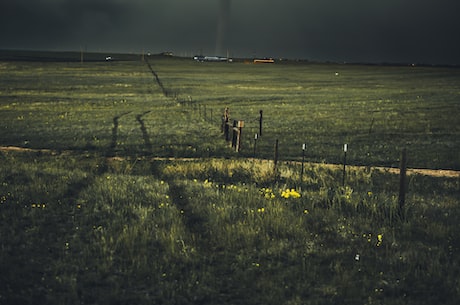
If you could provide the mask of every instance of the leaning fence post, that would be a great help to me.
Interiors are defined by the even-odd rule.
[[[406,185],[405,181],[406,181],[407,158],[407,153],[406,148],[403,148],[402,153],[401,151],[400,168],[400,176],[399,197],[399,201],[398,199],[399,205],[399,209],[400,213],[402,212],[404,207],[405,201]]]

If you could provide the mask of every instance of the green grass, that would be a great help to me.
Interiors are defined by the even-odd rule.
[[[150,62],[166,89],[177,97],[165,97],[146,64],[141,62],[49,63],[2,62],[2,94],[0,104],[3,119],[1,123],[1,145],[9,145],[63,149],[107,150],[107,146],[132,154],[142,153],[145,148],[143,139],[148,138],[155,155],[189,157],[207,155],[230,156],[224,144],[218,140],[223,108],[229,107],[232,118],[245,120],[241,156],[253,156],[253,137],[258,130],[259,109],[264,111],[264,133],[258,142],[257,157],[272,158],[275,139],[280,140],[280,159],[300,159],[302,143],[307,143],[307,161],[341,163],[341,145],[349,143],[348,159],[353,164],[397,166],[401,149],[407,147],[409,154],[409,167],[460,169],[458,103],[460,74],[458,69],[423,67],[392,67],[306,64],[283,64],[269,65],[198,63],[188,60],[151,58]],[[136,117],[142,115],[146,133],[140,136],[141,126]],[[119,130],[114,129],[114,118],[118,118]]]
[[[106,165],[106,172],[98,171],[105,159],[86,156],[2,153],[1,215],[2,251],[1,297],[8,302],[30,304],[37,302],[55,304],[163,303],[244,304],[323,304],[334,303],[353,304],[357,302],[395,304],[455,304],[459,298],[458,274],[460,267],[457,255],[460,243],[457,232],[459,179],[411,176],[407,204],[401,219],[394,187],[397,177],[384,172],[358,170],[350,172],[350,180],[346,188],[341,187],[340,171],[314,165],[307,167],[300,198],[283,198],[280,193],[298,182],[291,173],[299,168],[289,164],[281,167],[281,178],[278,184],[259,183],[272,175],[265,164],[247,164],[230,160],[175,161],[115,160]]]
[[[272,158],[274,141],[280,139],[280,155],[286,159],[299,158],[301,145],[306,142],[309,148],[307,156],[312,161],[340,162],[340,148],[345,142],[350,145],[350,156],[354,163],[377,165],[396,165],[401,149],[407,147],[411,155],[412,166],[432,168],[459,168],[458,137],[460,125],[457,116],[459,112],[459,70],[421,67],[392,67],[306,64],[302,65],[285,64],[267,65],[238,64],[232,65],[201,64],[192,62],[172,63],[165,61],[154,65],[165,86],[177,92],[185,100],[191,95],[196,102],[204,104],[219,113],[228,105],[232,117],[246,121],[243,155],[250,155],[254,133],[258,132],[259,109],[264,111],[264,135],[259,142],[260,156]]]
[[[150,58],[150,63],[171,96],[165,97],[145,62],[76,63],[1,62],[0,67],[0,144],[34,149],[25,151],[0,151],[0,304],[431,304],[457,304],[460,299],[458,230],[460,178],[408,175],[406,205],[401,210],[398,201],[399,177],[374,165],[397,165],[401,147],[409,148],[409,166],[459,169],[458,69],[407,67],[376,67],[316,64],[259,66],[242,64],[201,64],[186,60]],[[241,154],[232,152],[220,135],[220,113],[228,105],[232,117],[246,120]],[[307,162],[301,181],[300,162],[302,142],[307,142],[307,161],[340,163],[344,141],[351,144],[347,162],[367,167],[347,167],[346,185],[342,185],[341,167]],[[257,159],[252,159],[252,141],[260,109],[264,110],[265,130],[258,144]],[[281,159],[276,175],[272,166],[273,143],[279,138]]]

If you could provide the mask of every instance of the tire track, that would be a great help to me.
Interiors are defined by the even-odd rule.
[[[187,190],[183,186],[179,185],[176,181],[171,180],[167,181],[169,187],[169,195],[172,202],[181,212],[183,219],[185,225],[191,234],[195,235],[202,236],[204,232],[208,231],[203,229],[206,225],[206,220],[203,216],[199,215],[195,212],[187,194]]]
[[[456,178],[460,178],[460,170],[438,169],[407,168],[407,174],[412,175],[416,174],[434,177]],[[7,152],[34,152],[54,155],[76,153],[81,155],[81,150],[64,150],[42,149],[37,149],[12,146],[0,146],[0,151]],[[192,158],[156,157],[152,157],[148,160],[157,161],[188,161],[192,162],[195,161],[212,160],[210,159],[218,160],[219,158]],[[393,174],[399,174],[399,169],[397,168],[374,166],[361,166],[347,165],[347,168],[356,169],[360,169],[369,168]],[[329,167],[335,169],[343,168],[343,165],[337,164],[326,163],[304,162],[306,164]],[[240,160],[248,160],[252,162],[258,162],[270,164],[272,160],[248,158]],[[282,162],[293,164],[300,164],[300,161],[284,161]],[[116,157],[116,159],[122,160],[125,158],[123,157]],[[108,157],[108,159],[115,159],[114,157]],[[225,160],[225,157],[220,159]]]

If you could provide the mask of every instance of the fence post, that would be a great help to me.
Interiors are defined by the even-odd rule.
[[[260,113],[259,122],[259,136],[262,136],[262,132],[263,118],[263,110],[260,110],[259,113]]]
[[[253,156],[255,159],[256,155],[256,149],[258,137],[258,136],[257,132],[254,137],[254,151]]]
[[[302,162],[301,167],[300,180],[300,184],[302,184],[303,180],[304,166],[305,158],[306,144],[305,142],[302,146]]]
[[[230,140],[229,135],[229,110],[227,106],[224,111],[224,113],[222,117],[222,131],[224,132],[225,140],[228,142]]]
[[[343,173],[342,182],[342,186],[345,186],[346,169],[346,156],[348,148],[348,144],[344,144],[343,149],[344,153],[343,164]]]
[[[406,185],[405,181],[406,181],[407,158],[407,153],[406,148],[403,148],[402,153],[401,151],[400,168],[400,175],[399,196],[399,201],[398,199],[399,205],[399,212],[402,213],[404,207],[405,201]]]
[[[237,120],[233,120],[232,131],[232,148],[236,148],[237,144],[237,126],[238,122]]]
[[[236,152],[239,152],[241,148],[242,129],[244,126],[244,121],[238,121],[237,124],[237,131],[236,129],[237,135],[236,148]]]

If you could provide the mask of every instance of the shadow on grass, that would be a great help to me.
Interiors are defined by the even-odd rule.
[[[142,117],[151,112],[152,111],[147,111],[143,113],[136,115],[136,119],[140,125],[140,128],[141,130],[144,143],[147,150],[147,153],[152,154],[153,149],[151,141],[144,122],[142,118]]]
[[[118,135],[119,119],[124,116],[132,112],[130,111],[131,112],[126,112],[114,117],[113,120],[112,135],[111,142],[109,146],[109,148],[106,154],[106,157],[113,157],[115,154],[115,149],[117,145]]]

